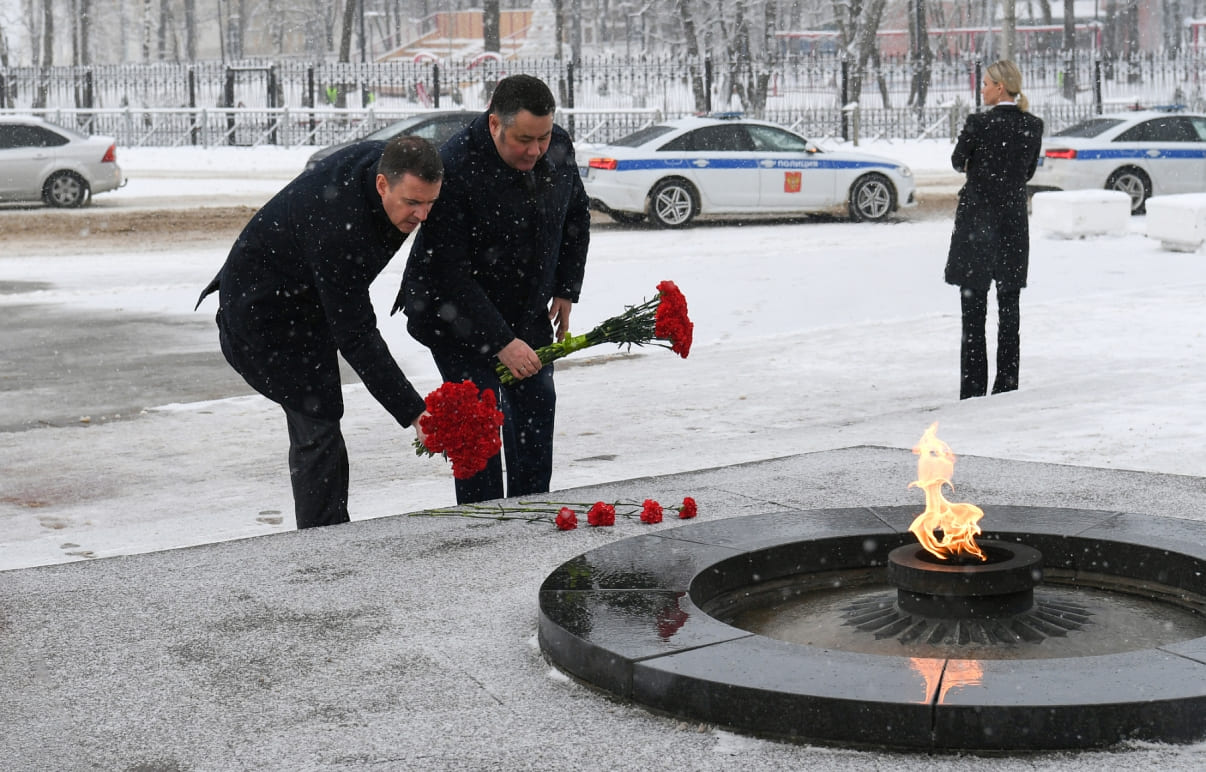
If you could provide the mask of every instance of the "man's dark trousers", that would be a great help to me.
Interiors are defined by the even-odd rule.
[[[290,474],[294,497],[297,528],[302,529],[348,522],[349,461],[345,442],[340,430],[339,421],[311,417],[284,406],[290,439],[289,460]]]
[[[493,367],[497,360],[467,354],[461,349],[442,347],[432,349],[432,355],[444,381],[453,382],[472,380],[477,387],[494,391],[505,418],[502,431],[506,470],[506,496],[513,497],[548,492],[551,479],[555,406],[556,399],[552,365],[546,366],[537,374],[509,386],[502,386]],[[455,488],[458,504],[478,502],[504,497],[502,459],[496,454],[483,471],[466,480],[455,479]]]
[[[986,337],[987,291],[963,287],[961,291],[962,320],[961,367],[960,399],[984,396],[988,391]],[[1020,359],[1020,288],[1004,289],[997,284],[997,302],[999,310],[997,354],[997,367],[992,394],[1016,390],[1018,386]]]

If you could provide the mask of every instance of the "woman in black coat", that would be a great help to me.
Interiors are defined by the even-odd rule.
[[[1020,292],[1027,282],[1029,243],[1026,183],[1033,176],[1038,162],[1044,122],[1027,111],[1027,99],[1021,92],[1021,75],[1014,63],[1002,59],[987,67],[982,86],[983,102],[991,109],[968,116],[952,156],[953,167],[967,176],[960,194],[945,272],[945,281],[961,288],[962,326],[960,399],[986,395],[988,379],[985,328],[988,289],[996,281],[999,316],[996,375],[991,393],[1017,390],[1020,353]]]

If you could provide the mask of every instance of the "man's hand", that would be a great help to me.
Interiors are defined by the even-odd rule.
[[[420,443],[426,447],[427,441],[427,436],[421,426],[421,420],[425,417],[427,417],[431,414],[425,410],[423,413],[412,422],[411,426],[415,429],[417,437]]]
[[[548,317],[555,325],[555,338],[558,342],[563,341],[569,330],[569,319],[572,308],[572,302],[564,298],[553,298],[550,307]]]
[[[515,379],[520,380],[534,375],[540,371],[543,367],[536,352],[525,342],[516,337],[500,351],[497,356],[501,363],[506,366]]]

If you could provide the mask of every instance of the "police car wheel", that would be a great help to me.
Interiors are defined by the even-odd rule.
[[[1138,169],[1124,168],[1116,171],[1111,175],[1106,184],[1107,189],[1120,191],[1128,194],[1131,199],[1131,214],[1144,214],[1146,201],[1151,194],[1151,183],[1146,174]]]
[[[697,195],[692,185],[683,179],[667,179],[659,182],[650,193],[649,216],[656,225],[665,228],[678,228],[687,225],[697,214]]]
[[[851,219],[856,222],[867,221],[880,221],[887,217],[895,208],[895,194],[891,183],[881,175],[870,174],[859,178],[851,188],[849,204],[849,211]]]

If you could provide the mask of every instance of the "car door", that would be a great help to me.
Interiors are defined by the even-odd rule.
[[[1114,141],[1117,145],[1134,151],[1132,155],[1147,169],[1151,179],[1153,195],[1171,194],[1200,191],[1206,176],[1206,143],[1202,140],[1189,116],[1168,115],[1144,121],[1122,132]]]
[[[1183,119],[1188,122],[1192,132],[1189,144],[1189,149],[1191,156],[1188,160],[1198,167],[1198,171],[1196,185],[1191,192],[1206,192],[1206,117],[1200,116],[1184,116]]]
[[[822,153],[804,138],[788,131],[769,126],[749,125],[748,129],[754,144],[759,166],[760,186],[760,205],[762,209],[771,210],[797,211],[828,207],[836,204],[836,169],[824,162]]]
[[[65,138],[40,126],[10,123],[2,123],[0,127],[0,194],[7,198],[40,199],[42,179],[48,169],[52,167],[55,157],[55,147],[66,142]]]
[[[669,177],[675,169],[681,170],[681,175],[692,181],[699,191],[703,210],[736,212],[756,210],[759,202],[759,174],[752,141],[743,124],[719,124],[699,128],[679,136],[658,149],[659,161],[673,162],[668,165],[659,163],[659,167],[665,168]]]

